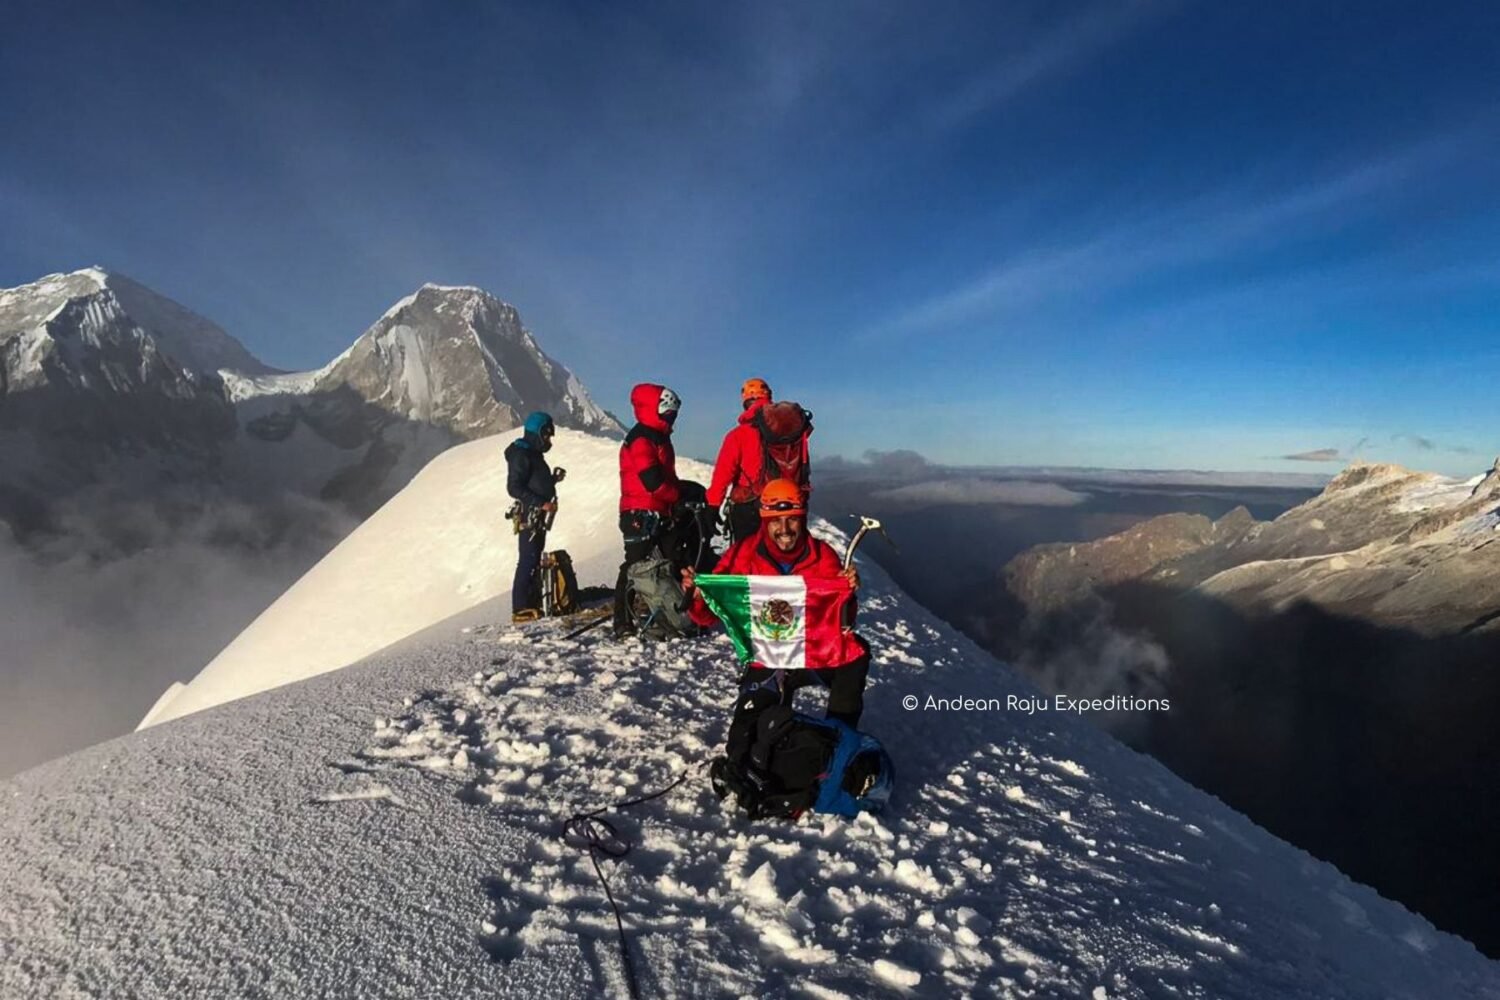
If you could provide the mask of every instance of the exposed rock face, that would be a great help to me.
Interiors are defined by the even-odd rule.
[[[1390,465],[1355,463],[1334,478],[1320,495],[1269,522],[1256,522],[1240,509],[1212,524],[1199,516],[1171,515],[1155,518],[1114,536],[1084,544],[1039,546],[1019,555],[1005,568],[1008,587],[1030,612],[1046,612],[1076,604],[1090,594],[1121,583],[1140,582],[1211,595],[1243,609],[1279,611],[1304,600],[1332,612],[1429,635],[1500,628],[1500,548],[1490,546],[1500,538],[1500,464],[1485,476],[1461,481]]]
[[[1256,526],[1253,517],[1241,506],[1216,522],[1197,514],[1168,514],[1141,523],[1123,532],[1089,543],[1074,544],[1062,543],[1037,546],[1017,556],[1006,567],[1006,579],[1011,592],[1031,610],[1050,610],[1071,605],[1092,591],[1145,576],[1165,564],[1172,563],[1211,547],[1228,546],[1241,539]]]

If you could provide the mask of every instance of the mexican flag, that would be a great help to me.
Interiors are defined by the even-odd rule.
[[[694,581],[706,604],[724,624],[742,662],[757,663],[772,669],[802,669],[843,666],[864,653],[851,630],[843,628],[842,613],[854,593],[848,580],[842,577],[809,579],[797,576],[731,575],[701,574]]]

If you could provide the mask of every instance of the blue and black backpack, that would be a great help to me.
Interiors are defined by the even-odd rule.
[[[794,712],[789,706],[776,706],[765,710],[757,721],[757,735],[748,760],[726,786],[752,818],[771,817],[794,818],[807,811],[854,817],[861,812],[882,812],[894,792],[894,764],[878,740],[836,719],[819,719]]]

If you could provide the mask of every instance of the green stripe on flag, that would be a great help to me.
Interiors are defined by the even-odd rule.
[[[751,609],[748,577],[743,575],[711,574],[698,574],[694,581],[707,606],[724,624],[741,662],[749,663],[754,660],[753,642],[750,632]]]

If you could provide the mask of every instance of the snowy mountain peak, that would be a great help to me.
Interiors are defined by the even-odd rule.
[[[423,283],[422,290],[431,290],[441,292],[449,292],[468,293],[493,298],[487,291],[477,286],[462,285],[454,286],[443,285],[431,282]]]
[[[214,365],[234,361],[262,367],[239,344],[204,319],[126,279],[95,266],[74,272],[49,275],[27,285],[0,291],[0,517],[22,533],[46,523],[50,503],[106,480],[105,469],[116,479],[183,481],[216,475],[214,456],[234,434],[234,413],[222,394]]]
[[[73,272],[49,274],[33,282],[12,288],[0,290],[0,342],[42,326],[70,300],[99,293],[105,286],[107,274],[102,268],[92,267]]]
[[[1405,467],[1391,463],[1372,462],[1356,459],[1331,479],[1323,491],[1327,495],[1375,483],[1383,483],[1413,477],[1424,477],[1431,474],[1415,472]]]
[[[561,426],[617,437],[624,428],[592,400],[576,376],[540,348],[513,307],[481,289],[427,284],[397,302],[342,354],[315,371],[281,372],[262,363],[225,331],[204,317],[129,278],[98,265],[50,275],[0,293],[0,522],[25,532],[39,529],[59,502],[89,489],[168,483],[258,497],[285,492],[336,501],[361,516],[377,508],[433,457],[454,443],[510,430],[531,410],[547,410]]]
[[[522,323],[517,308],[475,287],[427,284],[396,303],[342,355],[317,376],[320,390],[347,385],[371,404],[406,418],[444,427],[462,438],[475,438],[518,427],[527,412],[540,409],[550,412],[560,425],[596,433],[621,434],[624,428],[597,404],[571,372],[545,353]]]
[[[234,338],[211,321],[123,275],[94,265],[76,271],[47,275],[37,281],[0,292],[0,342],[46,327],[72,301],[98,301],[101,309],[122,316],[118,326],[123,330],[138,330],[183,371],[211,375],[224,368],[252,375],[270,374],[276,371],[258,360]]]

